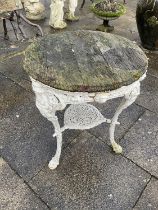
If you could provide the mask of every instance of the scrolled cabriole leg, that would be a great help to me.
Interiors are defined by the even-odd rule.
[[[52,159],[50,161],[48,167],[49,165],[49,168],[53,170],[54,169],[59,165],[59,161],[61,153],[62,143],[62,133],[59,122],[58,121],[57,115],[56,117],[55,114],[50,118],[47,120],[51,121],[55,129],[56,136],[57,140],[57,148],[56,153]]]
[[[36,97],[36,105],[41,114],[49,120],[53,125],[55,129],[55,132],[57,140],[57,148],[55,156],[52,158],[48,165],[50,169],[54,169],[59,165],[59,161],[61,153],[62,141],[62,131],[60,127],[60,125],[58,121],[58,117],[55,114],[57,110],[63,110],[66,106],[67,105],[63,102],[65,101],[61,101],[59,96],[57,96],[51,88],[31,78],[33,90],[34,90]]]
[[[121,104],[120,104],[115,113],[113,118],[112,118],[109,131],[110,137],[111,146],[112,146],[114,152],[120,154],[118,153],[122,153],[122,147],[120,145],[116,143],[114,138],[115,126],[116,126],[119,115],[123,112],[122,111],[132,104],[136,99],[140,93],[140,82],[137,82],[133,88],[128,94],[126,94],[122,100]]]

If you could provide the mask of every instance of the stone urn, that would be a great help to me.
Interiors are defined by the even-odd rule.
[[[122,15],[125,14],[126,10],[125,6],[123,4],[119,3],[118,3],[114,0],[101,0],[92,4],[90,8],[93,13],[99,18],[103,20],[103,24],[97,27],[97,30],[105,32],[110,32],[114,30],[114,27],[109,25],[109,21],[112,20],[114,20],[118,18]]]
[[[137,5],[136,13],[136,17],[137,25],[138,30],[142,44],[143,47],[150,50],[158,50],[158,0],[140,0]]]

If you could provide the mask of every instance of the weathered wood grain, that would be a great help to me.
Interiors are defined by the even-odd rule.
[[[85,91],[92,92],[114,90],[124,85],[128,85],[139,79],[144,74],[147,69],[147,58],[141,49],[134,43],[122,37],[106,33],[90,31],[74,31],[69,32],[65,32],[58,34],[49,35],[31,44],[27,49],[25,53],[24,67],[30,76],[39,81],[54,88],[71,91]]]

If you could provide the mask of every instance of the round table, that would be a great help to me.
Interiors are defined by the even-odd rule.
[[[110,133],[110,140],[113,150],[117,153],[122,153],[122,147],[115,142],[114,137],[115,125],[118,124],[118,117],[121,112],[135,101],[140,92],[140,82],[145,78],[148,64],[148,59],[140,48],[134,43],[122,37],[106,33],[91,31],[78,30],[80,31],[70,31],[46,36],[32,43],[25,51],[24,68],[28,73],[32,82],[32,86],[36,96],[36,105],[42,115],[53,123],[55,130],[54,137],[57,137],[57,148],[56,153],[49,163],[49,169],[55,169],[59,163],[62,143],[62,132],[67,129],[78,129],[82,130],[91,128],[105,122],[110,124],[109,135]],[[108,100],[119,97],[123,97],[122,101],[112,119],[108,119],[103,116],[95,106],[88,104],[93,102],[104,103]],[[56,111],[65,109],[67,105],[69,105],[64,114],[64,127],[60,126],[58,119],[56,115]]]

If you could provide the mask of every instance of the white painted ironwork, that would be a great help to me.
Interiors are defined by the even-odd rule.
[[[55,135],[57,139],[57,149],[55,155],[49,163],[49,168],[54,169],[58,166],[61,153],[62,141],[62,132],[67,129],[78,129],[82,130],[85,129],[89,129],[98,125],[105,122],[110,123],[109,136],[110,134],[110,140],[113,150],[117,153],[122,153],[122,147],[115,142],[114,137],[115,128],[116,124],[119,124],[117,120],[122,111],[125,109],[135,101],[137,97],[140,93],[140,82],[145,78],[146,74],[144,74],[141,78],[128,86],[124,86],[116,90],[105,92],[87,93],[89,92],[70,92],[56,89],[43,84],[35,79],[31,78],[32,86],[36,96],[36,105],[42,115],[54,124],[55,132],[54,137]],[[104,103],[111,99],[117,98],[119,97],[123,97],[122,101],[116,112],[111,120],[106,118],[101,114],[97,108],[90,104],[86,104],[91,102]],[[64,117],[64,127],[61,128],[56,115],[56,111],[65,109],[65,108],[69,103],[70,105],[65,112]]]

